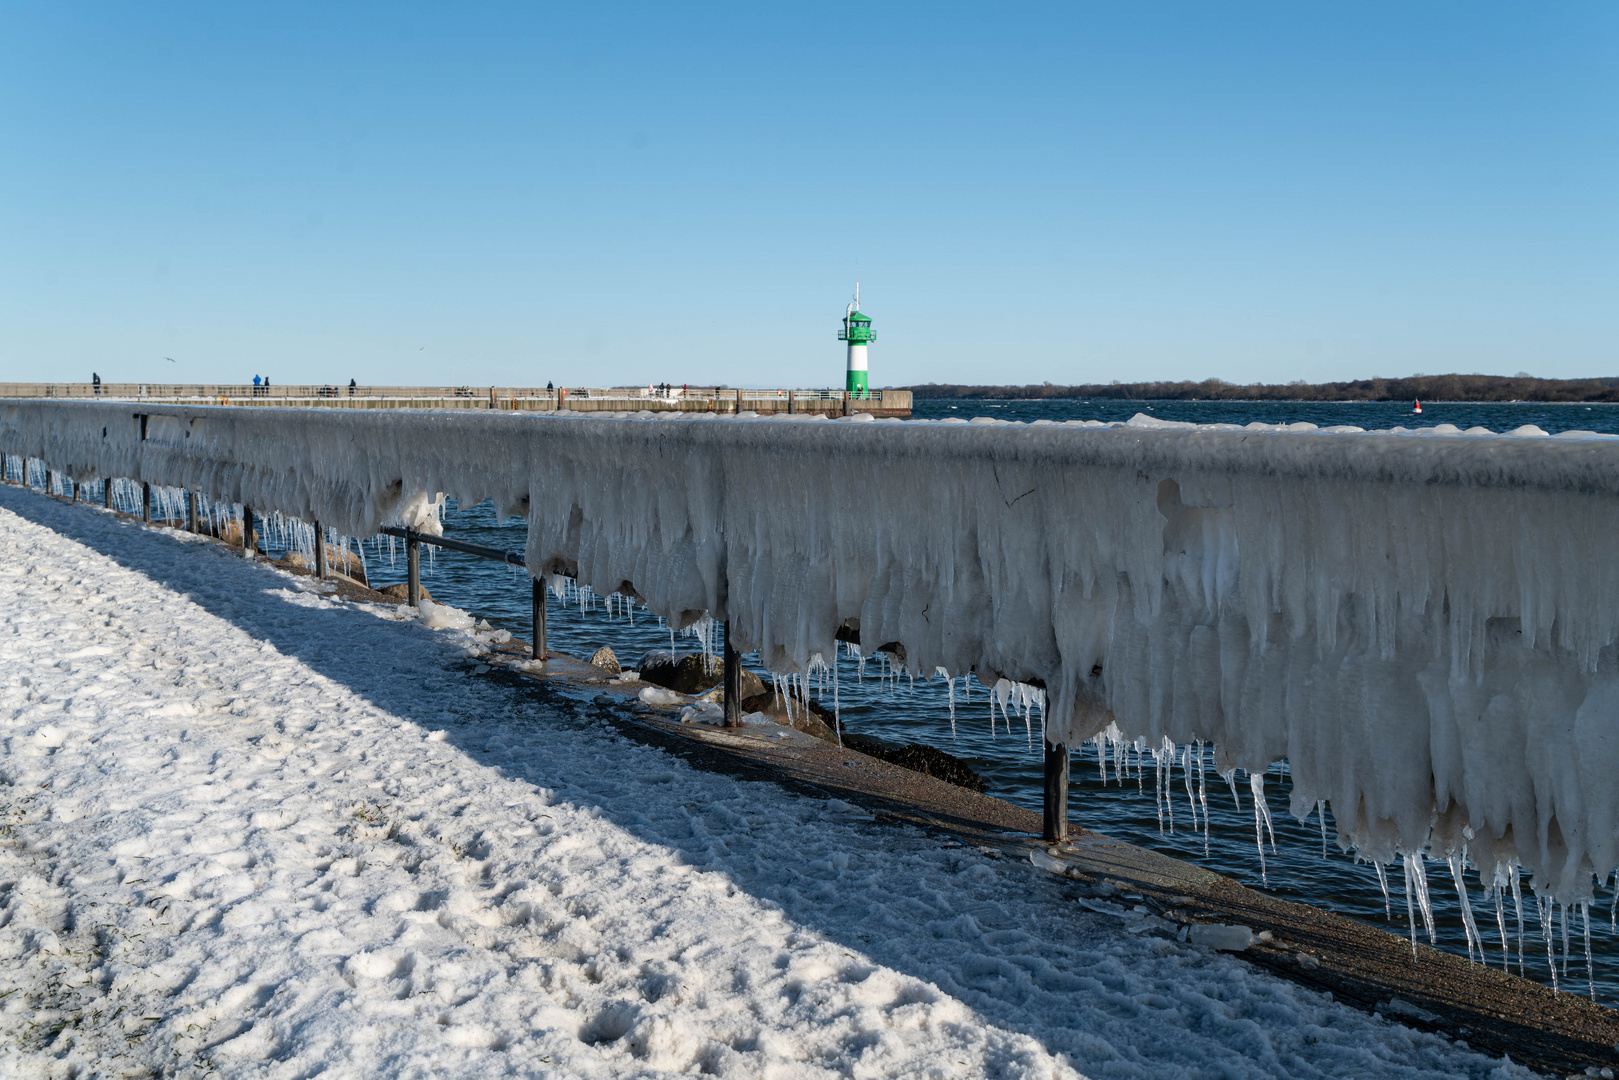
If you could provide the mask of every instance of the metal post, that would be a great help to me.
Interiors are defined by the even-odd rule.
[[[45,493],[48,495],[54,494],[54,479],[52,470],[48,468],[45,471]]]
[[[251,506],[243,504],[243,515],[242,538],[245,557],[252,558],[256,551],[256,547],[253,529],[254,516]]]
[[[324,528],[318,520],[314,522],[314,549],[315,573],[318,579],[325,581],[328,577],[326,542]]]
[[[533,630],[532,654],[534,659],[543,660],[548,659],[547,641],[547,599],[544,585],[540,579],[534,577],[531,581],[531,610]]]
[[[740,654],[734,647],[728,621],[723,625],[724,639],[723,665],[724,707],[725,727],[742,727],[741,680]]]
[[[197,509],[197,496],[195,490],[187,490],[187,530],[194,534],[199,532]]]
[[[415,533],[407,530],[406,546],[407,552],[407,602],[413,607],[419,607],[421,599],[420,562],[420,543]]]
[[[1048,842],[1066,841],[1068,833],[1068,796],[1070,769],[1070,756],[1067,746],[1044,741],[1044,789],[1043,812],[1043,839]]]
[[[102,479],[103,495],[103,506],[107,509],[111,509],[111,477],[106,477]]]
[[[149,523],[152,519],[152,504],[150,484],[143,481],[142,486],[143,512],[143,520]]]

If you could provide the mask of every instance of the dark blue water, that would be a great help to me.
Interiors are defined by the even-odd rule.
[[[1413,414],[1413,403],[1332,403],[1071,400],[1053,401],[951,401],[925,400],[916,402],[913,417],[921,419],[984,416],[1017,421],[1086,419],[1107,422],[1126,421],[1139,412],[1163,420],[1203,423],[1314,423],[1321,426],[1353,425],[1372,430],[1401,426],[1411,429],[1448,423],[1464,429],[1479,425],[1499,432],[1533,424],[1553,434],[1571,429],[1619,434],[1619,404],[1464,403],[1422,402],[1422,414]]]
[[[1254,809],[1245,776],[1236,777],[1240,799],[1213,773],[1211,756],[1206,757],[1209,830],[1193,827],[1182,768],[1173,769],[1173,828],[1161,819],[1150,756],[1121,785],[1110,762],[1108,784],[1101,783],[1095,749],[1087,746],[1074,759],[1071,813],[1075,823],[1209,867],[1278,896],[1304,901],[1407,934],[1400,869],[1390,867],[1391,921],[1373,869],[1337,850],[1329,810],[1324,845],[1319,817],[1300,823],[1287,812],[1291,785],[1283,762],[1267,776],[1267,800],[1275,824],[1276,851],[1266,844],[1264,868],[1255,841]],[[1042,800],[1039,717],[991,721],[987,690],[973,681],[964,700],[959,679],[954,722],[943,680],[883,679],[883,658],[868,657],[863,668],[851,656],[838,659],[841,718],[847,729],[898,742],[921,741],[966,759],[986,778],[991,794],[1038,811]],[[1421,418],[1413,417],[1410,404],[1145,402],[921,402],[914,413],[919,418],[990,416],[1008,420],[1067,419],[1127,420],[1139,411],[1162,419],[1201,422],[1355,424],[1369,429],[1451,423],[1464,429],[1478,425],[1501,431],[1532,423],[1550,432],[1580,430],[1619,433],[1619,405],[1424,405]],[[425,581],[438,600],[468,609],[526,638],[530,633],[527,579],[509,568],[466,555],[438,550],[424,560]],[[609,644],[628,667],[647,649],[669,647],[669,630],[645,612],[610,614],[603,600],[574,594],[567,605],[551,602],[550,647],[581,657]],[[445,514],[446,531],[459,538],[519,551],[525,544],[525,526],[519,518],[499,523],[488,504],[463,509],[452,505]],[[1441,948],[1467,953],[1460,906],[1444,862],[1427,864]],[[1619,1000],[1619,957],[1604,895],[1602,911],[1592,914],[1596,990],[1601,1001]],[[1525,975],[1550,984],[1546,948],[1532,896],[1525,886],[1523,957]],[[1494,906],[1474,870],[1465,881],[1492,967],[1502,963]],[[374,585],[404,580],[403,549],[390,565],[386,543],[365,546]],[[1585,994],[1587,982],[1578,915],[1574,915],[1564,989]],[[1510,894],[1504,904],[1513,971],[1517,971],[1517,920]],[[681,638],[680,647],[696,648],[695,639]],[[1561,955],[1561,928],[1554,935]]]

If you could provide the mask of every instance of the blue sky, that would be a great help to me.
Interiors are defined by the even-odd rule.
[[[1619,4],[1605,3],[713,6],[0,4],[0,379],[241,380],[589,385],[657,381],[746,385],[842,385],[843,353],[834,335],[858,268],[879,341],[870,350],[873,386],[931,381],[1060,382],[1219,377],[1244,382],[1468,371],[1573,376],[1619,373]]]

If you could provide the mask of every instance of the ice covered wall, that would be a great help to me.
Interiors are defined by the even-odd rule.
[[[993,423],[154,407],[142,442],[136,404],[0,402],[0,450],[39,457],[80,479],[113,474],[189,488],[366,535],[387,520],[421,520],[432,493],[494,503],[530,521],[530,567],[568,567],[599,593],[631,592],[678,624],[710,612],[777,671],[832,655],[839,625],[854,623],[867,646],[901,642],[907,667],[1045,683],[1052,737],[1072,744],[1114,721],[1125,734],[1216,742],[1222,763],[1255,771],[1284,756],[1291,763],[1297,812],[1328,800],[1346,841],[1378,861],[1431,844],[1440,854],[1466,844],[1478,864],[1521,859],[1541,892],[1579,900],[1619,856],[1619,569],[1609,555],[1619,530],[1619,439],[1586,434],[1364,433],[1350,429]]]

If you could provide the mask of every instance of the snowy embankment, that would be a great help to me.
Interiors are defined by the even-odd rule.
[[[1214,743],[1221,770],[1290,761],[1295,814],[1329,802],[1346,846],[1381,864],[1406,856],[1407,887],[1424,896],[1422,853],[1474,862],[1514,889],[1521,864],[1539,895],[1580,903],[1619,862],[1619,563],[1605,556],[1619,530],[1619,439],[1582,433],[1388,432],[1292,427],[902,422],[186,408],[109,403],[8,402],[0,406],[0,450],[36,456],[82,480],[111,474],[193,489],[364,535],[386,520],[432,527],[437,492],[527,517],[530,567],[574,570],[595,592],[633,594],[678,626],[709,613],[774,671],[802,670],[831,655],[839,626],[856,625],[866,646],[899,642],[912,673],[967,672],[1045,686],[1049,737],[1071,745],[1090,737],[1141,739],[1168,759],[1194,739]]]
[[[390,610],[335,602],[314,585],[199,540],[0,486],[0,725],[5,830],[0,865],[0,1073],[28,1076],[224,1073],[231,1076],[625,1075],[1040,1077],[1087,1071],[1114,1076],[1485,1076],[1499,1065],[1173,939],[1173,927],[1127,909],[1075,904],[1061,878],[872,820],[853,808],[701,771],[616,735],[578,702],[474,675],[481,641],[467,630],[431,630]]]

